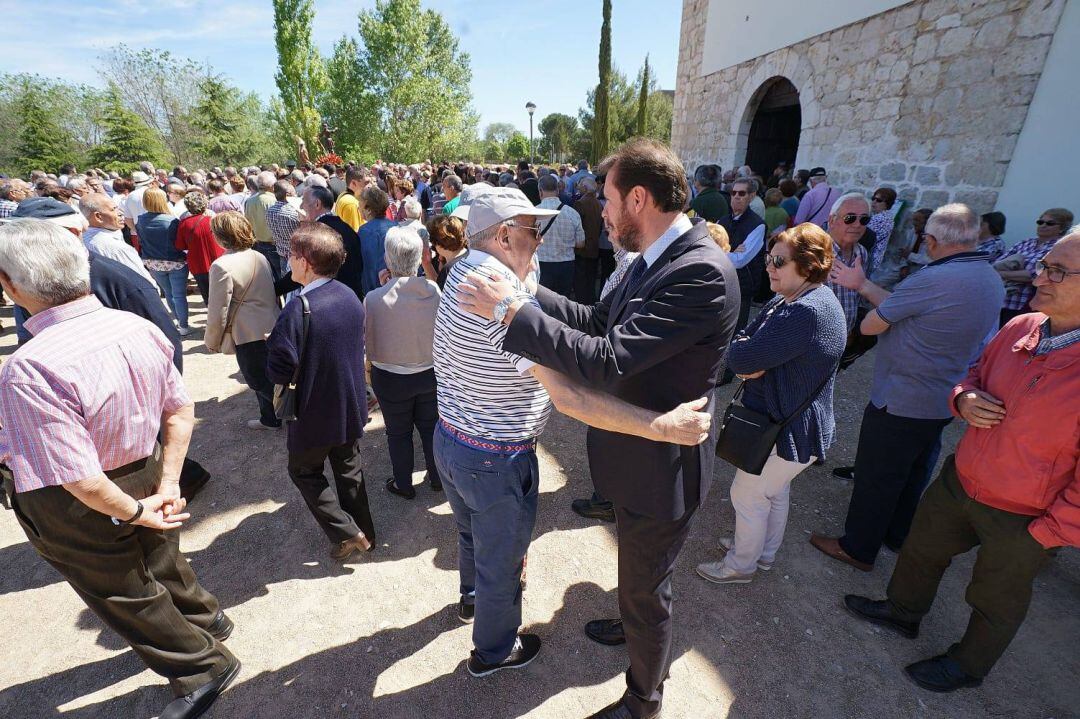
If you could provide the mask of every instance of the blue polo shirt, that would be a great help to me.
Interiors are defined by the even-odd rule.
[[[977,357],[987,337],[997,326],[1004,289],[1001,279],[982,253],[964,252],[935,261],[900,282],[891,294],[877,309],[879,316],[891,326],[879,339],[870,399],[875,406],[897,416],[920,419],[942,419],[951,417],[950,402],[952,388],[965,376],[969,366]]]

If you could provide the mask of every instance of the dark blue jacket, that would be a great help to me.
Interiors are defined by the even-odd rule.
[[[313,448],[339,446],[361,438],[367,419],[367,405],[364,360],[365,317],[362,303],[353,291],[335,279],[305,294],[310,304],[309,328],[298,380],[297,421],[288,423],[287,447],[293,453]],[[283,309],[267,341],[267,375],[276,385],[290,382],[297,363],[302,330],[302,302],[295,296]]]
[[[141,256],[145,259],[186,262],[186,255],[175,247],[176,234],[179,222],[177,218],[170,214],[156,213],[147,212],[139,217],[136,224]]]

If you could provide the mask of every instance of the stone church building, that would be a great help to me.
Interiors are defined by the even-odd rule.
[[[1034,220],[1047,207],[1064,206],[1080,216],[1080,5],[1080,0],[781,0],[744,4],[731,0],[684,0],[671,144],[690,170],[702,163],[718,163],[725,169],[747,164],[766,177],[779,161],[794,161],[798,168],[826,166],[833,186],[868,192],[881,185],[892,186],[909,206],[933,208],[950,201],[965,202],[981,213],[997,208],[1009,217],[1006,239],[1012,242],[1034,235]]]

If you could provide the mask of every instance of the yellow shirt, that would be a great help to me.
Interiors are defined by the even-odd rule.
[[[337,200],[333,212],[355,231],[364,223],[363,219],[360,212],[358,199],[349,191],[345,191]]]

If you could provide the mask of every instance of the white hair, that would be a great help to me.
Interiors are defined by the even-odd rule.
[[[74,192],[83,189],[88,188],[88,184],[82,175],[75,177],[70,177],[66,183],[66,187]]]
[[[422,219],[423,210],[418,200],[414,197],[410,195],[404,199],[404,214],[407,219],[419,220]]]
[[[273,172],[269,171],[264,171],[257,174],[256,181],[257,188],[261,191],[271,191],[277,179]]]
[[[51,222],[34,219],[16,219],[0,227],[0,266],[15,287],[52,306],[60,305],[90,294],[90,273],[88,253],[80,239],[67,230]]]
[[[842,195],[835,201],[830,210],[829,217],[836,216],[842,205],[849,201],[857,200],[863,204],[866,208],[868,214],[871,208],[868,200],[863,193],[857,192],[851,192]]]
[[[939,244],[952,247],[963,246],[974,246],[978,241],[981,225],[981,217],[964,204],[960,203],[951,203],[938,208],[929,217],[926,224],[925,232],[935,238]]]
[[[114,205],[113,200],[103,193],[91,193],[81,198],[79,205],[79,210],[88,221],[90,217],[94,212],[104,212]]]
[[[423,243],[418,233],[414,228],[406,226],[391,227],[386,234],[384,242],[386,264],[392,275],[396,277],[407,277],[415,275],[420,264],[423,247]]]
[[[139,163],[139,170],[151,176],[153,176],[156,172],[154,165],[148,161],[143,161]]]

